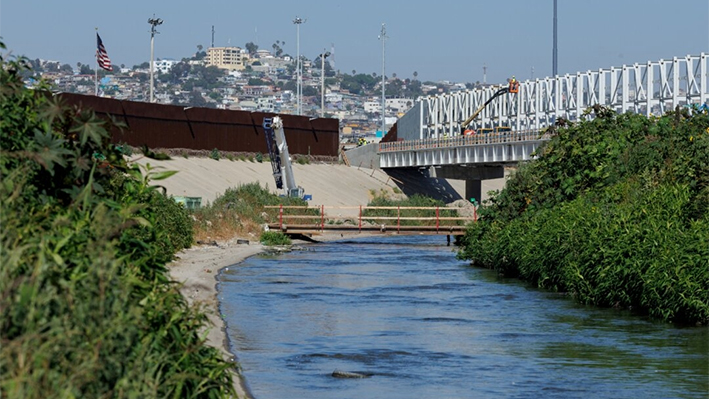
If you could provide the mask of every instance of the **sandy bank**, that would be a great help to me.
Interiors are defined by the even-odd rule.
[[[236,244],[236,239],[228,242],[221,243],[217,246],[195,246],[177,253],[178,259],[169,265],[169,273],[174,280],[182,284],[180,291],[186,298],[190,304],[200,304],[204,306],[211,325],[208,331],[207,342],[211,346],[222,349],[225,359],[233,358],[227,347],[227,337],[224,324],[218,310],[217,287],[216,277],[221,269],[243,261],[247,258],[262,251],[264,246],[254,241],[248,244]],[[235,387],[239,398],[247,398],[245,386],[240,376],[235,376]]]
[[[222,242],[217,245],[197,245],[177,253],[177,259],[168,266],[169,273],[172,279],[182,284],[180,290],[190,304],[204,305],[210,324],[207,337],[207,343],[211,346],[221,349],[225,359],[238,358],[238,354],[229,353],[227,334],[223,320],[219,312],[218,292],[217,287],[218,282],[216,278],[221,269],[240,263],[246,259],[263,251],[265,247],[257,242],[250,242],[246,244],[237,244],[236,238],[227,242]],[[240,399],[249,398],[244,380],[241,375],[235,375],[234,381],[237,394]],[[314,237],[318,241],[329,241],[341,239],[339,233]],[[349,237],[363,237],[367,234],[356,234]]]

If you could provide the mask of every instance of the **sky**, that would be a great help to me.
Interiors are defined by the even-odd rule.
[[[0,37],[12,54],[67,63],[75,68],[77,61],[95,67],[95,32],[97,27],[113,64],[130,67],[150,60],[150,26],[146,20],[154,16],[164,20],[155,38],[155,58],[179,59],[193,55],[199,46],[210,47],[212,25],[215,29],[214,46],[243,46],[250,41],[269,51],[276,40],[285,41],[284,53],[296,55],[297,30],[293,21],[297,16],[307,21],[300,25],[300,53],[312,60],[324,50],[334,52],[334,68],[344,73],[382,73],[382,44],[379,39],[382,23],[386,24],[385,59],[386,75],[410,79],[416,71],[420,81],[483,82],[483,66],[487,66],[486,83],[499,83],[514,75],[520,80],[550,76],[552,72],[553,0],[270,0],[266,1],[204,0],[199,1],[173,0],[0,0]],[[558,72],[564,74],[709,52],[709,0],[558,0]]]

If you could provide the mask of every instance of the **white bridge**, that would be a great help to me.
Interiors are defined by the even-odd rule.
[[[491,98],[500,87],[496,86],[420,98],[415,104],[396,124],[398,142],[380,143],[378,151],[380,168],[445,167],[439,177],[462,179],[470,181],[483,179],[501,177],[503,165],[529,160],[538,146],[549,137],[539,134],[562,118],[571,121],[594,117],[594,113],[584,114],[589,107],[600,104],[619,113],[632,112],[647,115],[660,115],[679,106],[692,104],[705,105],[709,97],[707,82],[707,53],[696,56],[675,57],[671,59],[577,73],[520,82],[519,93],[502,95],[492,100],[469,126],[477,132],[472,136],[461,136],[461,123]],[[478,199],[480,190],[472,189],[471,193]],[[484,168],[500,169],[492,173]]]

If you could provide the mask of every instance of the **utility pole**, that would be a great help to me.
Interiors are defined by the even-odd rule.
[[[320,55],[321,59],[321,105],[320,114],[321,118],[324,117],[325,104],[324,100],[325,88],[325,58],[332,54],[323,49],[323,53]]]
[[[386,24],[382,23],[381,32],[379,38],[382,43],[382,88],[381,111],[381,129],[383,135],[386,127],[385,113],[386,109],[385,96],[385,87],[386,83],[385,72],[385,42],[387,38],[385,25]]]
[[[296,62],[296,93],[297,107],[296,114],[301,116],[302,110],[301,100],[302,92],[302,78],[300,52],[299,41],[300,43],[300,25],[306,22],[306,21],[296,16],[293,22],[296,26],[297,36],[296,45],[297,49]]]
[[[487,67],[485,63],[483,66],[483,85],[486,85],[486,77]]]
[[[557,53],[558,49],[557,48],[557,0],[553,0],[553,47],[552,72],[552,76],[558,76],[558,68],[557,61],[558,63]]]
[[[148,22],[151,26],[151,42],[150,65],[150,102],[153,103],[154,101],[154,38],[155,34],[160,32],[156,32],[156,26],[163,24],[163,20],[159,18],[155,18],[153,14],[153,18],[149,18]]]

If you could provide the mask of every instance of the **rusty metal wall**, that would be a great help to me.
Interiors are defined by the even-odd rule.
[[[267,153],[266,143],[262,126],[263,118],[277,115],[268,113],[197,108],[128,101],[66,93],[61,93],[61,97],[66,103],[93,109],[101,117],[111,116],[127,125],[127,129],[123,131],[116,129],[111,130],[112,140],[116,143],[126,143],[132,146],[139,147],[146,145],[151,148],[179,148],[199,150],[211,150],[215,148],[223,151]],[[339,123],[337,119],[325,118],[311,119],[305,116],[287,115],[280,115],[284,123],[284,129],[290,153],[320,156],[339,156]]]
[[[387,142],[394,142],[398,140],[398,120],[390,129],[380,142],[384,143]]]

